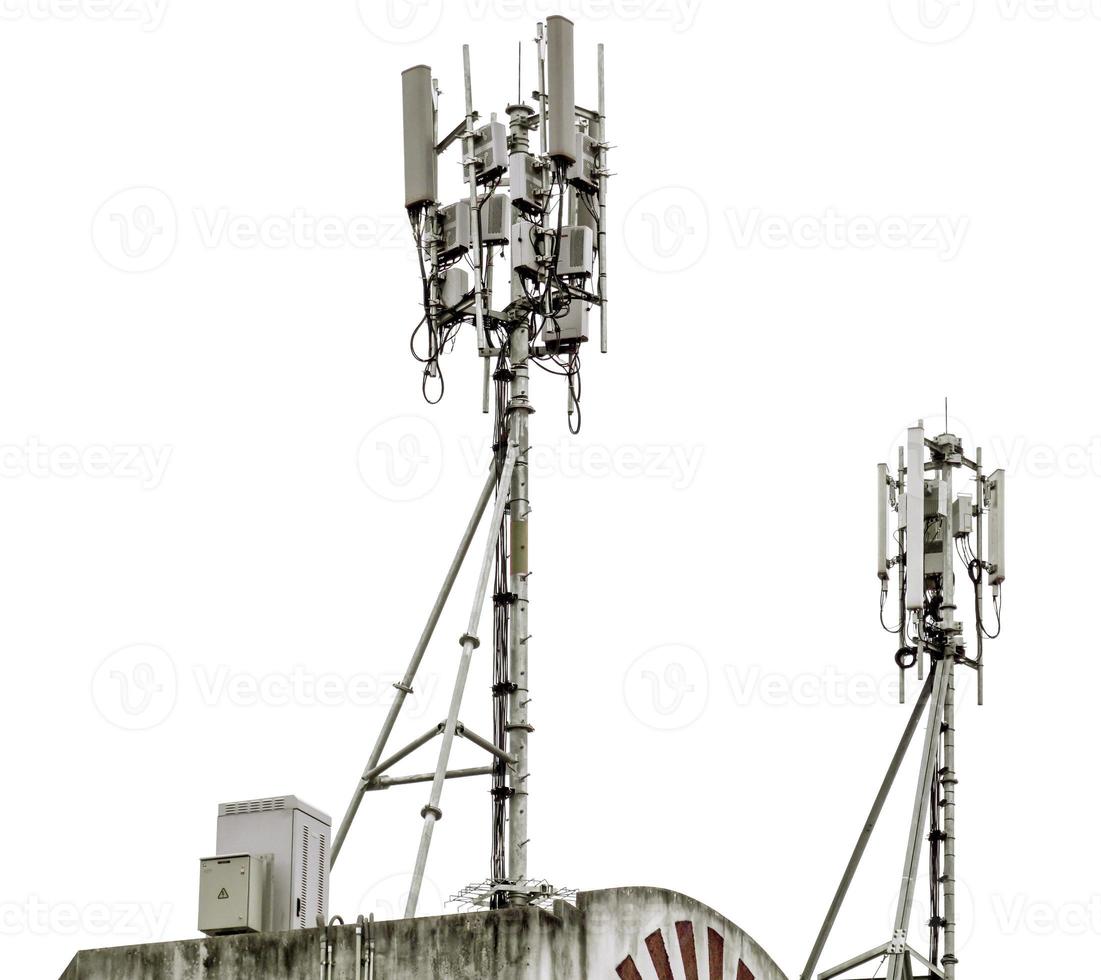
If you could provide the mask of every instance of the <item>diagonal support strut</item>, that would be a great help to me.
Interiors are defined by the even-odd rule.
[[[432,785],[429,801],[421,811],[424,823],[405,911],[405,918],[411,918],[415,915],[434,827],[443,814],[439,806],[458,722],[458,716],[474,649],[478,645],[477,632],[483,609],[505,508],[510,496],[504,488],[509,486],[519,449],[515,441],[510,443],[500,475],[501,490],[496,500],[466,633],[461,638],[462,650],[445,727],[442,736],[438,763]]]

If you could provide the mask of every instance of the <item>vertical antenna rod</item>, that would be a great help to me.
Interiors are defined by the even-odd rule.
[[[483,258],[481,234],[481,217],[478,205],[477,160],[475,154],[474,117],[469,45],[463,44],[464,81],[466,121],[463,144],[465,166],[469,188],[470,223],[474,256],[474,271],[477,280],[474,287],[474,305],[477,349],[484,353],[487,345],[484,321],[484,307]]]

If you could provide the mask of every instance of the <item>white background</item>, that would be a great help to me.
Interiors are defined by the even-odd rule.
[[[1101,450],[1096,333],[1101,5],[1052,0],[862,3],[596,0],[563,8],[577,20],[578,102],[595,101],[595,43],[606,42],[612,167],[610,218],[611,354],[585,356],[582,436],[567,437],[561,383],[535,377],[532,546],[532,874],[581,889],[648,882],[706,900],[751,933],[796,977],[908,713],[893,701],[893,642],[876,623],[873,470],[919,416],[936,432],[945,394],[954,429],[1009,473],[1009,563],[1003,639],[987,647],[987,707],[975,710],[971,677],[963,680],[959,743],[961,976],[1081,975],[1101,952],[1095,760],[1098,653],[1091,630]],[[518,0],[374,4],[123,0],[3,0],[0,45],[3,170],[0,395],[4,788],[0,923],[4,976],[57,977],[77,948],[195,936],[197,860],[213,851],[217,802],[291,791],[340,817],[480,484],[487,431],[469,337],[449,359],[446,401],[427,408],[407,345],[420,295],[402,207],[399,70],[429,62],[443,84],[442,126],[461,114],[461,42],[472,43],[476,104],[484,116],[515,98],[515,43],[524,40],[528,93],[534,20],[556,8]],[[424,786],[369,796],[333,876],[332,912],[391,914],[414,858]],[[822,965],[887,939],[912,790],[906,769]],[[488,872],[488,801],[483,784],[448,784],[421,911]],[[396,744],[442,718],[473,581],[461,579]],[[489,730],[486,657],[480,658],[462,714],[474,729]],[[459,166],[450,160],[443,193],[459,197]]]

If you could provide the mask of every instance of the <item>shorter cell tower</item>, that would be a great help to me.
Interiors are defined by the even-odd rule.
[[[443,356],[452,350],[464,325],[474,333],[474,347],[483,364],[483,413],[493,412],[493,461],[485,484],[390,709],[332,844],[331,861],[335,863],[365,793],[408,783],[431,783],[405,916],[415,915],[434,828],[442,817],[441,798],[447,779],[488,776],[490,784],[490,876],[458,893],[460,902],[492,908],[544,902],[566,892],[528,876],[528,856],[530,655],[528,546],[532,496],[528,463],[530,419],[534,409],[529,386],[532,365],[564,380],[569,429],[576,434],[581,424],[581,352],[590,335],[590,309],[599,310],[601,350],[607,351],[606,230],[607,184],[603,45],[597,47],[597,109],[581,107],[575,100],[573,23],[554,15],[538,25],[535,40],[537,87],[531,94],[534,107],[522,99],[522,56],[516,101],[506,106],[507,126],[493,113],[485,121],[474,108],[469,47],[463,46],[465,114],[441,139],[438,124],[440,88],[429,67],[420,64],[402,73],[406,205],[419,259],[422,312],[409,344],[422,369],[422,393],[431,404],[444,396]],[[384,751],[490,498],[495,502],[447,718],[402,749],[383,759]],[[482,739],[458,719],[491,579],[493,604],[491,737]],[[443,207],[438,186],[439,160],[454,144],[460,147],[465,197]],[[434,771],[396,778],[387,774],[393,766],[437,736],[441,737]],[[488,766],[450,768],[454,739],[463,737],[490,755]],[[507,288],[494,281],[494,270],[506,260]],[[538,153],[531,145],[538,132]]]
[[[878,960],[887,963],[887,980],[922,977],[954,980],[958,961],[956,949],[956,718],[955,673],[958,666],[975,670],[979,705],[983,700],[983,641],[999,636],[1001,628],[1001,587],[1005,577],[1004,526],[1005,472],[1000,469],[987,476],[983,473],[981,448],[969,459],[959,438],[947,432],[928,440],[921,422],[908,430],[906,448],[899,448],[896,475],[884,463],[877,470],[878,518],[877,574],[881,582],[880,619],[885,629],[901,638],[894,658],[900,670],[900,702],[905,702],[905,673],[914,667],[923,683],[900,744],[896,750],[800,979],[810,980],[923,713],[928,716],[892,934],[887,941],[819,975],[819,980],[837,979]],[[930,890],[929,943],[927,957],[910,946],[908,933],[922,846],[927,843]],[[956,567],[962,567],[973,598],[975,646],[969,654],[958,613]],[[882,621],[889,597],[892,570],[897,582],[897,623],[892,626]],[[991,589],[996,629],[987,631],[983,593],[983,575]],[[897,515],[893,550],[890,515]],[[953,484],[961,475],[970,493]]]

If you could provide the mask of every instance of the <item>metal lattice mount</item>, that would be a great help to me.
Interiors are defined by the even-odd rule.
[[[562,900],[575,903],[578,890],[571,888],[557,888],[545,880],[527,879],[517,883],[499,882],[488,879],[466,886],[450,897],[449,903],[458,905],[461,911],[469,911],[478,908],[492,908],[501,904],[508,905],[515,896],[524,896],[525,904],[551,909],[555,901]]]

